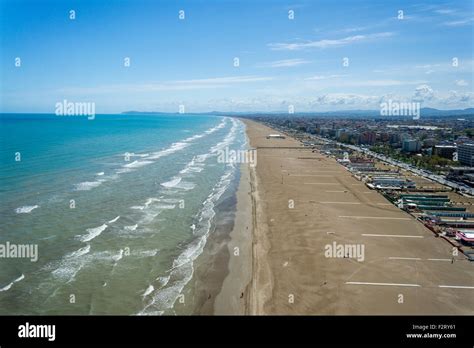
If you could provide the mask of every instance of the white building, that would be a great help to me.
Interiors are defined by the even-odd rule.
[[[285,139],[285,136],[284,136],[280,134],[270,134],[265,138],[270,139]]]

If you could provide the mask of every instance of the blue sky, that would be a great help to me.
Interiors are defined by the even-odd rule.
[[[124,0],[120,1],[66,0],[46,1],[0,0],[1,44],[1,99],[0,112],[54,112],[56,103],[65,99],[75,102],[95,102],[97,113],[111,113],[132,110],[177,112],[181,103],[187,112],[224,111],[285,111],[292,104],[296,112],[361,109],[377,109],[383,100],[418,101],[424,106],[446,109],[474,107],[473,76],[473,1],[360,0],[274,1],[220,0],[166,1]],[[185,20],[179,19],[179,10],[185,10]],[[70,10],[74,10],[77,18],[70,20]],[[21,58],[21,67],[15,66],[15,58]],[[127,56],[130,60],[130,67],[123,66]],[[239,67],[234,66],[234,58],[239,58]],[[294,11],[294,19],[289,19],[289,11]],[[343,59],[348,57],[348,66],[343,66]],[[457,58],[458,66],[453,66],[453,58]],[[396,18],[402,10],[404,19]]]

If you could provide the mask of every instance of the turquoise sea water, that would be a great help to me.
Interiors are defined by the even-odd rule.
[[[0,258],[0,314],[172,314],[174,305],[182,290],[193,276],[193,262],[201,253],[214,223],[215,207],[235,176],[239,166],[217,161],[217,151],[227,148],[240,149],[245,147],[244,126],[240,121],[226,117],[187,115],[97,115],[93,121],[83,117],[30,114],[2,114],[0,118],[1,147],[0,152],[0,244],[12,243],[38,245],[38,262],[23,258]]]

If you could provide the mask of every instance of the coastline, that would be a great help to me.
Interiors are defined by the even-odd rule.
[[[267,300],[271,298],[273,280],[272,282],[270,267],[266,257],[270,248],[268,236],[268,226],[265,215],[265,202],[261,199],[258,187],[259,179],[257,174],[258,158],[257,156],[257,166],[252,166],[248,164],[240,164],[240,182],[236,193],[237,203],[235,213],[234,226],[230,235],[230,240],[227,247],[230,257],[228,264],[228,272],[222,284],[222,288],[215,301],[213,314],[220,315],[253,315],[264,314],[263,306]],[[254,126],[244,119],[239,119],[245,126],[248,148],[254,148],[255,144],[253,137],[253,132],[248,130]],[[238,250],[238,256],[234,254],[236,246]]]
[[[246,303],[246,313],[262,315],[398,315],[469,314],[472,300],[462,306],[463,293],[455,288],[443,288],[440,284],[465,284],[473,275],[472,266],[464,262],[438,262],[451,256],[451,246],[433,237],[431,231],[409,215],[387,201],[380,193],[372,190],[356,179],[336,160],[302,145],[299,141],[288,136],[284,139],[266,139],[268,134],[280,132],[252,120],[244,119],[250,147],[258,148],[257,167],[250,171],[253,204],[252,277]],[[342,245],[362,245],[365,251],[363,261],[352,258],[327,256],[325,250],[335,243]],[[400,294],[405,298],[401,304],[398,300]],[[408,261],[416,257],[419,261]]]
[[[215,300],[213,314],[220,315],[238,315],[247,314],[247,307],[249,292],[248,286],[252,278],[252,232],[253,228],[252,223],[252,202],[250,196],[250,170],[248,164],[241,164],[240,169],[240,180],[236,194],[237,202],[233,228],[229,235],[230,239],[227,245],[227,250],[229,255],[227,276],[224,278],[221,289]]]
[[[239,164],[236,169],[236,173],[231,185],[215,208],[216,214],[213,229],[209,234],[208,240],[202,254],[195,260],[195,275],[184,291],[186,297],[190,298],[192,310],[191,314],[200,315],[233,315],[246,314],[246,308],[248,293],[248,286],[252,277],[252,203],[250,195],[250,164]],[[178,315],[182,313],[178,304],[175,308]]]

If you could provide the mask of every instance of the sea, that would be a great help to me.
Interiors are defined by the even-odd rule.
[[[27,257],[0,257],[0,315],[30,314],[35,315],[176,315],[175,307],[183,300],[183,288],[189,293],[195,271],[195,263],[202,253],[216,226],[219,203],[236,189],[235,182],[239,175],[239,164],[219,162],[217,153],[226,149],[241,150],[247,147],[244,124],[235,118],[210,115],[170,114],[96,115],[94,119],[81,116],[59,116],[48,114],[0,114],[0,246],[37,246],[37,261]],[[184,313],[192,314],[194,309],[190,306]]]

